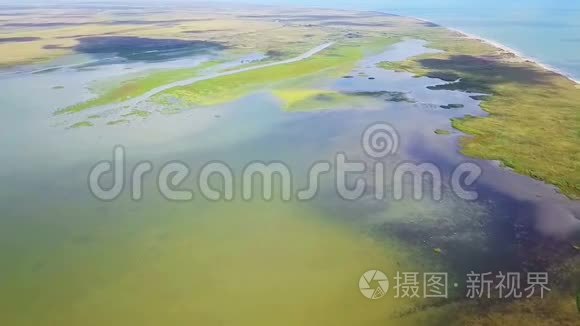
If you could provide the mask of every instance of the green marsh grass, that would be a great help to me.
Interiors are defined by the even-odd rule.
[[[465,39],[458,40],[454,33],[448,33],[447,37],[437,36],[429,46],[435,48],[448,51],[444,53],[422,55],[400,63],[388,62],[381,65],[385,69],[410,72],[416,75],[443,79],[449,81],[460,79],[460,81],[433,87],[431,89],[459,90],[468,92],[488,94],[492,96],[477,98],[483,100],[481,107],[490,115],[485,117],[469,117],[452,120],[453,127],[469,135],[462,139],[462,152],[469,156],[490,160],[497,160],[520,173],[557,186],[563,193],[571,198],[580,198],[580,106],[580,91],[573,83],[562,76],[545,70],[535,64],[527,62],[514,62],[507,59],[505,54],[496,49],[477,40]],[[429,35],[425,39],[430,40]]]
[[[381,39],[372,39],[365,42],[344,42],[305,60],[294,63],[275,66],[201,81],[188,86],[174,88],[154,97],[159,103],[167,103],[168,99],[177,98],[185,103],[200,106],[209,106],[231,102],[265,86],[271,87],[276,84],[289,80],[319,75],[325,75],[331,77],[337,77],[350,72],[363,57],[370,51],[384,50],[388,46],[396,43],[398,39],[392,38],[383,38]]]
[[[79,122],[75,123],[68,128],[71,129],[75,129],[88,127],[92,127],[93,125],[93,123],[86,121],[81,121],[83,122]]]
[[[91,108],[123,102],[135,98],[161,86],[182,80],[195,77],[199,75],[201,71],[210,67],[216,63],[209,62],[193,68],[180,69],[156,72],[146,76],[124,82],[120,86],[107,91],[94,99],[65,108],[56,112],[56,114],[62,114],[77,113]]]

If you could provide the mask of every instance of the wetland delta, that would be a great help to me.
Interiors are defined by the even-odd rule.
[[[0,109],[0,325],[499,325],[578,325],[580,278],[580,181],[579,87],[567,78],[482,41],[428,22],[385,13],[230,5],[185,5],[181,8],[147,6],[85,5],[0,8]],[[273,198],[242,197],[242,171],[252,162],[278,162],[289,168],[293,191],[307,187],[313,164],[336,161],[339,154],[372,167],[344,181],[351,190],[361,177],[368,182],[356,200],[345,199],[337,190],[334,173],[319,176],[317,192],[307,200],[282,198],[281,178],[273,178]],[[406,196],[394,199],[390,191],[399,185],[379,182],[377,166],[392,176],[403,163],[435,166],[442,179],[439,196],[412,196],[413,179],[402,178]],[[232,197],[211,200],[196,181],[205,165],[220,161],[233,171]],[[521,275],[522,297],[501,298],[497,279],[490,284],[493,294],[468,296],[473,273]],[[93,195],[90,173],[100,162],[112,161],[115,148],[123,148],[124,159],[120,176],[108,174],[96,182],[105,189],[120,179],[124,185],[112,201]],[[391,155],[369,155],[363,136],[376,123],[392,127]],[[424,274],[446,273],[446,297],[429,297],[423,292]],[[526,296],[525,288],[533,286],[528,273],[547,273],[549,291]],[[164,185],[157,176],[171,163],[185,165],[191,170],[177,183],[173,171]],[[380,271],[390,278],[386,289],[381,279],[368,279],[375,301],[365,297],[363,277],[367,271]],[[396,275],[418,275],[416,295],[405,296]],[[461,164],[478,167],[477,180],[451,182]],[[131,176],[135,167],[144,161],[151,165],[138,185]],[[193,197],[176,201],[165,194],[186,191]],[[212,188],[224,191],[224,180],[207,177]],[[467,200],[456,192],[456,183],[477,197]],[[425,178],[418,183],[435,190],[436,179]],[[373,140],[373,146],[386,146],[382,140]]]

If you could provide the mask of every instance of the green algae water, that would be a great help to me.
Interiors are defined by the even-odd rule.
[[[356,284],[361,274],[370,268],[379,268],[388,272],[395,272],[398,263],[407,259],[403,253],[336,225],[320,221],[317,213],[291,205],[277,204],[232,204],[217,208],[167,207],[146,210],[130,205],[113,209],[115,216],[100,215],[92,217],[102,220],[81,222],[77,216],[60,215],[68,230],[57,236],[37,233],[39,248],[29,242],[26,247],[35,251],[3,271],[11,280],[10,284],[2,284],[4,296],[2,306],[6,308],[2,321],[14,325],[42,324],[53,325],[76,325],[129,324],[158,325],[166,322],[175,325],[199,324],[212,325],[223,324],[250,325],[261,324],[304,325],[327,324],[371,324],[385,316],[405,311],[406,301],[392,299],[370,304],[358,291]],[[45,217],[56,223],[51,211]]]
[[[132,324],[151,325],[230,324],[241,325],[296,324],[373,325],[406,313],[416,305],[417,301],[389,298],[374,303],[363,297],[358,288],[359,277],[368,270],[378,269],[393,276],[398,269],[425,270],[430,251],[417,251],[394,239],[379,238],[370,234],[368,205],[360,205],[340,215],[323,206],[334,206],[332,200],[321,199],[308,203],[255,200],[251,202],[212,203],[199,199],[185,203],[171,203],[159,197],[153,182],[148,183],[144,200],[136,203],[124,197],[112,203],[98,201],[87,193],[85,171],[91,167],[88,161],[65,171],[53,167],[47,174],[5,179],[12,187],[3,187],[0,256],[3,262],[1,289],[2,323],[14,325],[44,324],[49,325],[121,325]],[[232,145],[228,123],[241,123],[237,113],[228,118],[228,109],[220,113],[223,120],[214,135],[224,142],[220,147],[214,142],[211,149],[187,146],[198,137],[187,137],[181,143],[187,150],[176,150],[153,160],[158,162],[177,157],[194,165],[204,159],[220,158],[234,164],[253,159],[281,156],[280,147],[297,162],[309,163],[303,149],[297,150],[272,133],[269,126],[282,116],[274,111],[268,119],[266,109],[254,110],[248,107],[245,113],[248,124],[259,117],[267,121],[237,131]],[[148,156],[133,150],[129,146],[127,156]],[[262,139],[269,135],[269,147],[262,141],[251,141],[255,136]],[[329,143],[320,140],[314,147]],[[260,150],[249,149],[257,143]],[[35,205],[21,205],[26,200]],[[104,160],[111,154],[103,152]],[[290,126],[285,131],[294,134]],[[77,136],[86,129],[78,129]]]

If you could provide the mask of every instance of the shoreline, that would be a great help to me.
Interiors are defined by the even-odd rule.
[[[484,38],[455,28],[449,27],[442,25],[436,23],[422,18],[411,16],[405,16],[407,17],[418,20],[422,22],[434,24],[441,27],[451,31],[455,32],[464,36],[469,39],[479,40],[480,41],[488,44],[504,51],[512,54],[524,61],[528,61],[533,63],[546,70],[557,74],[565,78],[574,83],[577,87],[580,86],[580,80],[576,79],[569,74],[557,68],[544,63],[537,59],[529,56],[524,55],[522,52],[505,45],[496,41]]]

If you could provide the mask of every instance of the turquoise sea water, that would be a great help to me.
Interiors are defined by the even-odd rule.
[[[553,67],[580,81],[580,1],[528,0],[514,0],[510,1],[496,0],[479,1],[473,0],[365,0],[358,1],[344,0],[327,1],[283,0],[272,1],[249,0],[237,0],[237,2],[249,2],[267,4],[369,10],[374,10],[421,18],[504,44],[526,56]]]
[[[526,56],[536,59],[540,62],[555,68],[580,81],[580,1],[533,1],[529,4],[510,5],[506,6],[495,0],[482,7],[475,5],[473,1],[465,1],[464,4],[452,7],[445,6],[410,7],[402,8],[390,5],[384,11],[426,19],[448,27],[454,28],[498,42],[516,50]]]

